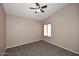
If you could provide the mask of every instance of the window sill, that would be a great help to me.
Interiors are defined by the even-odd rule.
[[[45,37],[50,38],[52,37],[46,36],[42,36]]]

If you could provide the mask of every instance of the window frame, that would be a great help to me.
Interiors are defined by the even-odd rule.
[[[51,29],[52,26],[51,25],[49,22],[48,24],[44,24],[43,27],[43,36],[45,37],[51,37],[51,31],[52,27]],[[51,27],[50,28],[50,36],[48,34],[49,30],[48,32],[48,25],[50,25]],[[47,27],[46,31],[44,27],[45,26]],[[47,34],[46,36],[45,34],[45,30]]]

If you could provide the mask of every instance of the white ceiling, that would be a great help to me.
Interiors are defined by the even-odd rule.
[[[31,9],[28,8],[31,7],[35,7],[37,6],[33,3],[4,3],[3,5],[5,10],[8,16],[9,15],[10,15],[22,17],[26,17],[37,20],[45,20],[45,19],[53,14],[60,9],[66,5],[68,4],[64,3],[40,3],[41,6],[45,5],[49,6],[45,9],[44,8],[45,12],[46,13],[39,12],[36,14],[35,15],[35,11]]]

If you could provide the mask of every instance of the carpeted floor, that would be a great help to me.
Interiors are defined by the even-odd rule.
[[[33,43],[28,44],[15,47],[7,49],[6,51],[7,55],[6,53],[4,56],[78,56],[78,54],[76,54],[61,48],[54,45],[52,45],[46,42],[41,40],[42,41],[38,41]]]

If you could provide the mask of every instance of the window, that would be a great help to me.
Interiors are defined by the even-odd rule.
[[[51,37],[51,24],[48,24],[44,25],[44,36],[49,37]]]

